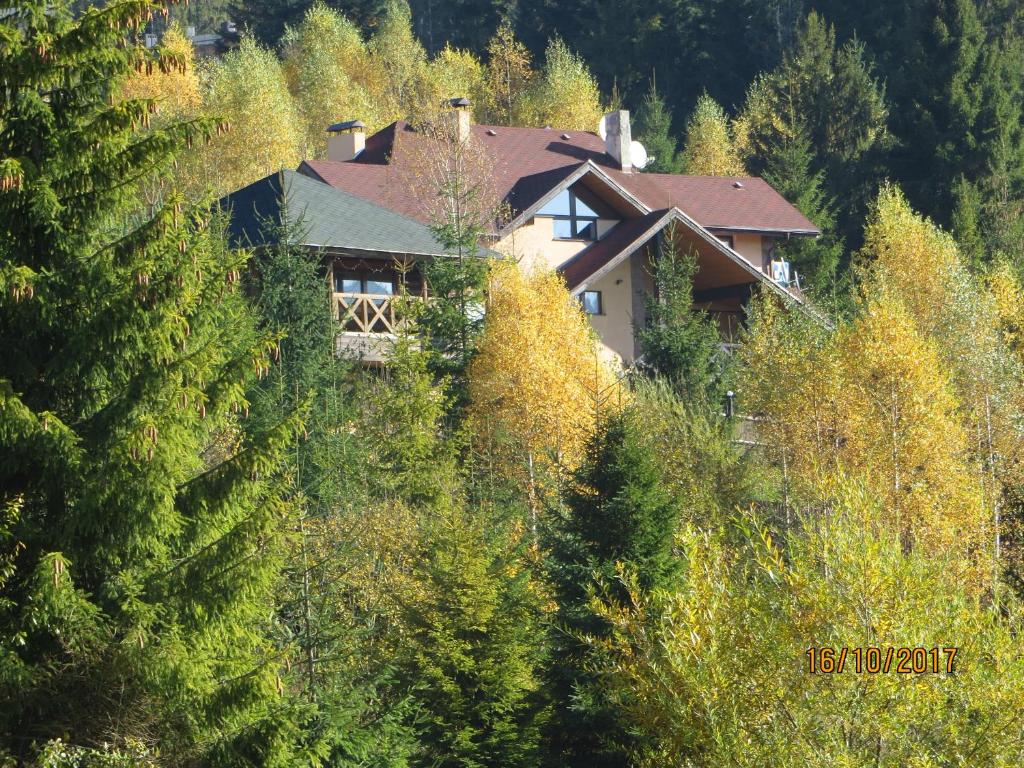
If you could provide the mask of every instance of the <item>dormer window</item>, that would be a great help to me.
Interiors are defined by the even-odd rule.
[[[597,239],[599,218],[609,218],[599,214],[597,209],[604,207],[585,189],[575,188],[565,190],[539,210],[537,215],[551,217],[553,221],[554,238],[560,240],[576,240],[593,241]]]

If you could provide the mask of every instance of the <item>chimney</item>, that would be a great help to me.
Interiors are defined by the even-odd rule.
[[[630,157],[631,133],[629,112],[625,109],[606,113],[605,118],[606,135],[605,140],[606,151],[623,171],[629,172],[633,169]]]
[[[452,98],[448,103],[451,109],[447,111],[447,117],[451,120],[454,127],[453,134],[459,143],[467,141],[470,135],[472,119],[471,104],[470,100],[464,97]]]
[[[341,162],[352,160],[362,152],[365,146],[365,124],[359,120],[348,121],[336,123],[328,127],[327,154],[328,160]]]

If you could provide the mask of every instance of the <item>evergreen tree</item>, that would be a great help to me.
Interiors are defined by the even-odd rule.
[[[674,227],[669,226],[661,240],[661,249],[652,266],[656,294],[647,299],[648,325],[637,330],[637,337],[643,350],[643,364],[657,375],[665,377],[675,389],[686,397],[708,407],[717,408],[721,396],[722,364],[718,330],[705,312],[694,307],[692,285],[697,269],[696,258],[691,254],[679,255],[676,243]]]
[[[981,229],[982,203],[978,188],[961,175],[954,187],[953,194],[955,205],[951,219],[951,228],[966,263],[974,270],[981,269],[985,256],[985,247]]]
[[[396,341],[385,378],[372,384],[365,435],[373,452],[371,460],[382,483],[373,485],[374,504],[384,518],[384,537],[403,537],[394,548],[371,542],[378,554],[374,569],[384,572],[382,601],[389,606],[392,635],[381,639],[395,668],[395,682],[413,702],[408,722],[419,740],[410,762],[415,766],[535,766],[541,705],[537,670],[541,653],[538,597],[523,558],[522,509],[467,505],[464,476],[456,460],[460,442],[446,438],[441,426],[449,400],[428,369],[428,358],[409,335]]]
[[[643,144],[652,160],[644,170],[649,172],[678,173],[681,169],[681,162],[676,149],[676,141],[671,134],[671,115],[657,90],[652,76],[650,89],[644,99],[637,114],[635,135]]]
[[[843,248],[834,231],[835,217],[833,207],[824,190],[825,174],[823,170],[812,171],[814,156],[810,141],[798,125],[795,134],[790,138],[781,138],[768,157],[763,178],[786,198],[823,232],[819,238],[794,238],[778,245],[779,255],[789,260],[802,278],[801,287],[811,289],[819,302],[835,296],[835,283]]]
[[[213,122],[198,121],[142,132],[153,102],[109,98],[135,67],[177,67],[178,60],[155,60],[125,38],[160,7],[142,1],[116,2],[72,20],[64,4],[28,0],[16,2],[0,22],[0,61],[7,97],[0,102],[0,322],[0,509],[8,510],[4,541],[11,554],[0,591],[0,742],[11,759],[29,763],[39,745],[56,736],[88,749],[135,740],[159,745],[162,761],[216,765],[282,765],[292,760],[296,726],[283,680],[288,650],[271,647],[269,629],[286,535],[280,520],[287,511],[277,476],[294,419],[282,417],[257,433],[241,436],[235,414],[247,407],[244,391],[251,376],[267,372],[276,342],[257,332],[236,287],[245,256],[225,254],[222,237],[203,210],[186,210],[175,193],[149,213],[136,210],[138,181],[167,172],[178,151],[215,133]]]
[[[820,171],[825,173],[820,183],[827,199],[836,201],[836,237],[852,244],[859,240],[863,218],[884,170],[880,167],[892,142],[886,130],[887,112],[884,90],[861,43],[854,39],[838,45],[835,31],[818,13],[811,12],[799,29],[793,47],[775,70],[758,78],[750,87],[744,107],[736,121],[737,142],[752,173],[767,174],[769,161],[784,152],[803,153],[801,134],[807,139],[812,155],[807,167],[808,181]],[[795,172],[774,168],[775,177]]]
[[[679,567],[673,551],[673,539],[679,520],[679,510],[667,489],[646,429],[634,411],[612,417],[590,443],[586,459],[554,525],[550,559],[550,574],[558,605],[555,628],[552,633],[549,684],[553,705],[546,744],[547,764],[594,768],[629,765],[629,751],[638,747],[621,717],[621,711],[602,695],[588,640],[607,636],[612,627],[599,615],[598,604],[629,607],[631,596],[625,585],[632,582],[643,595],[672,586]]]
[[[258,431],[279,418],[279,414],[300,409],[306,412],[304,433],[293,435],[287,455],[287,481],[292,539],[285,564],[286,579],[280,606],[280,641],[296,647],[294,688],[307,705],[302,726],[307,751],[327,755],[334,765],[359,765],[371,760],[385,766],[412,748],[413,738],[399,720],[405,714],[400,705],[386,696],[389,671],[364,651],[372,641],[369,618],[358,613],[350,596],[362,587],[352,576],[362,555],[350,534],[369,501],[362,478],[366,470],[360,443],[347,427],[358,414],[351,397],[352,364],[335,357],[336,323],[330,311],[330,296],[323,259],[303,246],[304,224],[300,215],[290,214],[287,197],[282,201],[281,224],[266,223],[265,245],[254,259],[249,288],[261,323],[267,331],[282,335],[279,363],[269,376],[254,383],[250,396],[252,411],[245,428]]]

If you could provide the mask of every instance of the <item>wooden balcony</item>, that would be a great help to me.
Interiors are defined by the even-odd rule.
[[[336,346],[338,355],[358,358],[365,364],[379,364],[386,361],[392,342],[400,331],[402,326],[400,302],[423,300],[419,297],[376,294],[333,292],[332,297],[333,314],[341,327]]]
[[[396,296],[373,294],[349,293],[333,293],[335,317],[339,322],[344,332],[368,334],[395,334],[397,326],[396,313]]]

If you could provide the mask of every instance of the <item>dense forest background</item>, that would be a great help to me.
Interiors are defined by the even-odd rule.
[[[98,6],[13,0],[0,19],[0,766],[50,767],[335,766],[350,768],[684,768],[1017,766],[1024,762],[1024,269],[1021,247],[1021,9],[1011,2],[803,3],[722,2],[632,5],[264,4],[229,8],[242,27],[237,46],[217,59],[198,60],[179,23],[218,19],[224,9],[117,0]],[[271,247],[230,249],[217,197],[323,150],[325,125],[348,116],[375,128],[407,118],[423,130],[435,163],[414,190],[451,253],[475,254],[494,215],[471,141],[455,141],[436,117],[446,97],[469,95],[479,121],[590,130],[608,106],[627,105],[660,170],[727,175],[761,173],[823,229],[823,237],[786,246],[821,312],[803,312],[765,295],[752,299],[738,351],[723,350],[714,322],[693,307],[694,259],[669,245],[648,267],[658,288],[639,336],[645,362],[626,372],[603,361],[587,319],[559,276],[501,259],[441,258],[422,265],[435,300],[397,299],[399,326],[383,369],[337,355],[323,259],[301,246],[301,225],[276,225]],[[140,44],[154,26],[166,31],[155,50]]]
[[[647,170],[763,174],[827,233],[828,247],[790,255],[818,293],[833,295],[860,240],[868,204],[884,181],[897,182],[916,208],[955,234],[972,265],[997,254],[1020,260],[1024,135],[1021,112],[1024,63],[1021,8],[1011,1],[913,0],[895,5],[882,2],[747,2],[557,3],[371,2],[330,3],[286,2],[211,4],[201,2],[171,10],[171,20],[201,25],[200,18],[230,18],[238,22],[238,38],[257,43],[282,61],[280,74],[251,47],[234,71],[256,74],[268,125],[234,132],[240,143],[259,136],[266,148],[249,162],[250,174],[224,167],[226,159],[203,161],[221,194],[278,166],[323,153],[323,125],[342,119],[363,119],[372,130],[394,119],[422,117],[446,96],[469,95],[481,122],[530,124],[594,130],[600,112],[615,105],[633,110],[635,134],[647,143],[655,161]],[[222,113],[244,111],[232,101],[231,66],[200,70],[195,99]],[[730,143],[720,161],[687,162],[687,144]],[[284,105],[273,78],[284,78],[294,103]],[[298,121],[298,138],[274,125]],[[231,122],[242,126],[246,116],[237,113]]]

